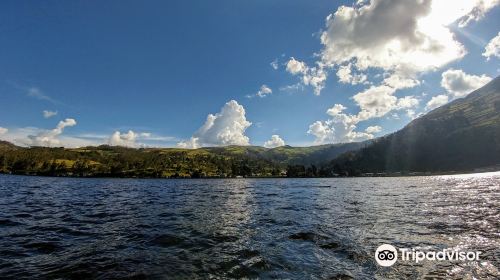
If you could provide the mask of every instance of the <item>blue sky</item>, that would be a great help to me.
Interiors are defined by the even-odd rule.
[[[499,74],[498,40],[493,40],[500,32],[500,9],[495,1],[468,1],[461,10],[440,9],[429,0],[408,6],[391,0],[363,1],[301,1],[279,0],[229,1],[1,1],[0,10],[0,138],[22,145],[73,146],[108,144],[131,146],[172,146],[193,147],[238,144],[264,145],[271,147],[282,145],[306,145],[365,140],[397,130],[422,113],[466,94]],[[429,18],[430,28],[421,23],[423,18]]]

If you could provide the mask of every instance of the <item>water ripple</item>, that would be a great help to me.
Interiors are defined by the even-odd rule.
[[[491,174],[402,178],[302,179],[172,180],[93,179],[49,178],[0,175],[0,277],[20,279],[46,278],[53,279],[96,279],[245,278],[331,279],[391,279],[414,278],[441,279],[497,279],[500,275],[500,174]],[[381,243],[389,243],[399,247],[442,248],[483,251],[482,259],[478,262],[398,263],[389,269],[378,267],[373,258],[374,251]]]

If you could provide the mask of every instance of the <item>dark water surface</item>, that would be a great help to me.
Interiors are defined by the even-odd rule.
[[[0,277],[10,279],[134,279],[261,278],[326,279],[419,278],[494,279],[500,276],[500,173],[471,175],[397,178],[294,179],[172,180],[94,179],[50,178],[0,175]],[[383,242],[399,247],[414,247],[439,250],[445,248],[482,251],[481,260],[471,262],[425,261],[418,264],[399,261],[391,268],[378,267],[373,256],[376,249]]]

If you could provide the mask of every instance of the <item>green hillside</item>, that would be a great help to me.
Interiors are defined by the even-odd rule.
[[[22,148],[7,142],[0,142],[0,172],[18,174],[46,175],[55,176],[98,176],[121,177],[158,177],[163,178],[192,177],[225,177],[248,176],[264,177],[269,176],[285,176],[289,170],[294,170],[294,176],[319,176],[320,169],[312,165],[322,165],[344,152],[358,149],[366,143],[353,143],[307,147],[292,147],[288,146],[271,149],[253,146],[234,146],[193,149],[167,148],[145,148],[137,149],[104,145],[96,147],[88,147],[72,149],[39,147]]]
[[[478,168],[492,166],[500,164],[500,78],[498,77],[485,86],[473,92],[466,97],[452,102],[434,110],[410,123],[401,130],[395,133],[378,139],[370,145],[355,152],[347,153],[332,161],[330,168],[342,173],[347,172],[351,174],[387,172],[425,172],[468,171]]]

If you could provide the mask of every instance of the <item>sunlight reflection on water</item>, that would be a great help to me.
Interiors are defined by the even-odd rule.
[[[468,278],[497,279],[500,255],[500,172],[444,176],[379,178],[191,180],[84,179],[29,177],[0,175],[0,275],[9,278],[146,278],[161,279],[173,277],[192,278],[202,277],[323,279],[327,278],[386,279],[419,278],[457,279]],[[391,268],[378,267],[373,258],[374,250],[384,242],[398,247],[435,249],[452,248],[485,252],[479,262],[425,262],[417,264],[398,262]]]

